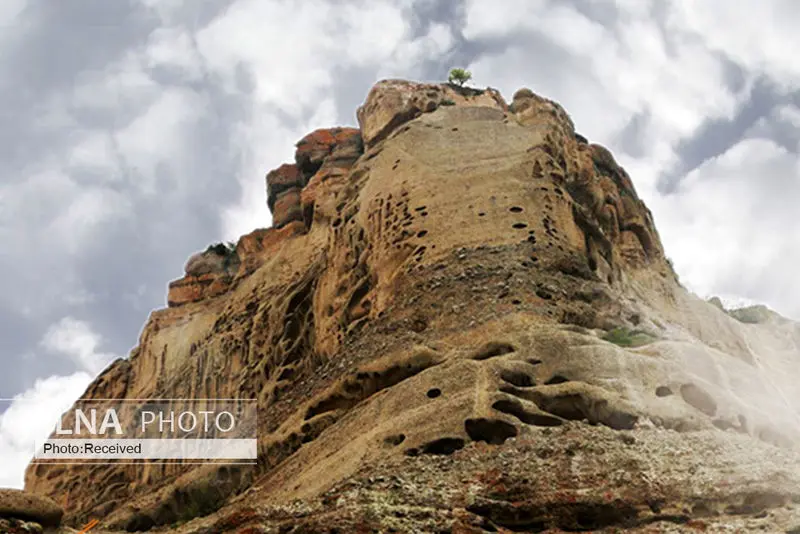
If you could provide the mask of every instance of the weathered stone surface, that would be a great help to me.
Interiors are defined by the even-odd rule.
[[[301,191],[298,187],[281,192],[276,199],[273,208],[273,224],[276,228],[280,228],[293,221],[303,221],[303,212],[301,204]]]
[[[303,171],[307,176],[313,175],[338,146],[342,148],[337,158],[346,158],[354,156],[353,161],[358,157],[363,150],[360,130],[353,128],[332,128],[330,129],[319,129],[309,134],[297,142],[295,157],[297,167]]]
[[[180,528],[183,533],[299,530],[352,532],[619,531],[787,531],[800,525],[799,366],[800,326],[762,312],[746,324],[681,288],[667,260],[649,211],[636,194],[633,183],[608,150],[580,137],[562,107],[525,89],[517,93],[509,110],[492,92],[462,94],[452,87],[392,81],[377,84],[358,113],[367,147],[362,155],[357,143],[308,142],[297,168],[313,173],[275,198],[275,227],[242,236],[235,250],[241,262],[227,291],[209,299],[214,274],[177,284],[172,297],[203,302],[153,312],[130,359],[112,364],[88,389],[87,398],[219,397],[256,399],[259,404],[259,466],[251,471],[184,465],[102,466],[91,475],[101,492],[73,484],[80,470],[38,465],[27,470],[27,489],[64,498],[69,520],[77,522],[102,510],[107,526],[134,530],[186,521],[181,503],[193,495],[220,510]]]
[[[378,82],[371,90],[364,104],[357,111],[358,120],[365,145],[369,147],[384,139],[400,126],[424,113],[434,111],[440,106],[486,106],[504,110],[508,107],[498,92],[492,89],[477,90],[449,85],[435,84],[425,84],[393,79]]]
[[[178,306],[218,296],[226,292],[233,281],[233,276],[239,269],[241,261],[236,249],[221,243],[209,247],[205,251],[196,253],[190,257],[184,268],[186,274],[183,278],[170,282],[168,290],[168,306]]]
[[[267,174],[268,205],[273,215],[273,227],[280,228],[292,222],[304,221],[307,227],[312,223],[316,194],[305,194],[306,189],[316,192],[316,184],[327,180],[328,176],[340,176],[346,173],[363,152],[363,144],[359,130],[352,128],[333,128],[329,129],[319,129],[306,136],[296,144],[295,164],[285,164]],[[305,187],[311,181],[315,182],[312,188]]]
[[[305,232],[305,224],[300,221],[287,223],[281,228],[258,229],[241,237],[237,245],[237,252],[241,260],[240,268],[236,275],[237,280],[250,275],[284,244],[285,240],[301,235]]]
[[[284,164],[279,167],[269,172],[266,177],[268,205],[270,211],[274,211],[274,204],[278,196],[285,191],[292,189],[301,189],[305,184],[305,179],[296,164]]]
[[[169,284],[168,297],[168,306],[180,306],[185,304],[199,301],[221,295],[226,292],[233,278],[228,275],[222,275],[214,273],[209,273],[198,275],[188,275],[181,279],[174,281]]]
[[[56,502],[47,497],[14,489],[0,489],[0,518],[10,518],[36,522],[46,526],[59,526],[64,511]]]

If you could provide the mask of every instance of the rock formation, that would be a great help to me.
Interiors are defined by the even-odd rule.
[[[375,84],[357,115],[360,128],[319,129],[298,142],[295,160],[267,173],[267,200],[274,226],[241,237],[235,247],[213,248],[189,260],[184,278],[170,284],[168,309],[153,311],[131,356],[113,363],[92,384],[82,398],[125,399],[194,397],[257,399],[260,408],[258,467],[173,465],[30,466],[25,489],[61,499],[70,524],[102,516],[104,528],[132,531],[171,526],[178,532],[437,532],[648,531],[783,531],[800,526],[800,456],[796,453],[800,326],[782,318],[747,324],[682,289],[666,258],[650,212],[637,195],[632,180],[607,149],[582,137],[561,105],[522,88],[509,106],[497,91],[389,80]]]
[[[0,489],[0,532],[42,532],[42,527],[59,527],[64,511],[50,498],[18,490],[8,489]]]

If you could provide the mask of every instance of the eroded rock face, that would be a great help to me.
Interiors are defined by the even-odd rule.
[[[522,89],[508,108],[496,92],[460,92],[451,86],[385,80],[374,87],[358,114],[361,130],[317,130],[298,144],[296,162],[269,173],[267,182],[275,226],[243,236],[235,248],[238,264],[225,288],[210,289],[221,280],[216,258],[191,260],[192,272],[170,292],[171,301],[195,303],[153,312],[131,357],[114,363],[88,388],[88,398],[254,398],[260,403],[259,464],[255,470],[166,465],[97,467],[92,474],[102,493],[72,483],[81,468],[30,467],[25,487],[43,494],[66,496],[68,518],[76,522],[101,511],[109,526],[133,530],[183,521],[181,499],[215,490],[211,509],[230,504],[184,532],[234,532],[241,528],[338,528],[344,532],[394,529],[400,532],[573,529],[592,530],[723,523],[728,513],[741,528],[750,529],[764,510],[777,510],[772,523],[788,529],[795,520],[800,459],[792,447],[800,435],[797,357],[800,329],[788,320],[746,325],[686,292],[676,281],[647,208],[638,197],[630,177],[606,149],[582,137],[560,105]]]
[[[283,165],[267,174],[268,205],[273,217],[273,226],[280,228],[292,222],[305,222],[309,226],[313,215],[313,200],[306,195],[301,197],[301,193],[309,182],[314,182],[314,186],[310,190],[316,190],[316,184],[332,176],[345,174],[363,152],[363,146],[359,130],[352,128],[318,129],[299,141],[296,145],[295,163]]]
[[[211,298],[224,294],[229,290],[233,281],[233,277],[239,268],[241,261],[236,249],[230,248],[223,244],[217,244],[203,252],[197,253],[190,257],[185,266],[185,276],[181,279],[171,282],[168,291],[168,306],[178,306]]]
[[[425,113],[433,112],[440,106],[465,106],[490,107],[506,111],[507,106],[501,95],[494,89],[477,90],[450,85],[436,84],[423,84],[393,79],[378,82],[371,90],[363,106],[358,109],[357,114],[362,136],[366,146],[370,147],[384,139],[393,131],[403,124]]]
[[[0,518],[15,519],[26,521],[32,521],[46,527],[54,527],[59,525],[64,511],[51,499],[40,495],[13,489],[0,489]]]

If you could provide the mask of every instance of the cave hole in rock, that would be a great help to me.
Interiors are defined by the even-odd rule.
[[[544,300],[550,300],[553,298],[552,294],[545,290],[540,288],[536,290],[535,294]]]
[[[524,223],[520,222],[518,223],[514,223],[512,226],[512,228],[517,229],[523,229],[528,227],[527,223]]]
[[[427,230],[422,230],[418,232],[417,235],[418,238],[421,238],[426,236],[428,232]]]
[[[497,419],[479,418],[467,419],[465,422],[465,430],[472,441],[482,441],[491,444],[498,445],[503,444],[507,439],[518,436],[518,429],[513,425],[507,422]]]
[[[503,381],[518,387],[531,387],[535,385],[535,382],[532,377],[522,372],[514,370],[503,369],[500,376]]]
[[[492,408],[501,412],[515,417],[524,423],[536,426],[543,426],[548,427],[559,426],[563,424],[562,420],[551,415],[533,412],[527,410],[518,402],[507,400],[499,400],[492,404]]]
[[[656,392],[655,392],[658,397],[664,397],[669,396],[673,394],[672,390],[669,387],[665,386],[661,386],[657,387]]]
[[[503,507],[498,507],[495,502],[466,505],[465,509],[469,512],[484,518],[483,524],[480,525],[481,532],[498,532],[498,527],[502,527],[504,531],[530,533],[539,533],[547,530],[548,522],[542,518],[542,514],[536,509],[531,510],[515,507],[510,509]]]
[[[436,398],[440,396],[442,392],[439,388],[433,388],[428,390],[426,394],[428,398],[432,398],[430,399]]]
[[[427,210],[422,212],[419,214],[423,217],[426,217],[428,214]]]
[[[479,212],[478,215],[480,217],[484,217],[485,215],[485,213],[483,212]]]
[[[399,445],[405,441],[406,437],[404,434],[394,434],[396,435],[391,435],[385,438],[384,441],[387,445],[395,446]]]
[[[278,381],[287,380],[291,379],[294,375],[296,370],[292,367],[283,367],[277,379]]]
[[[414,208],[416,212],[417,211],[420,212],[425,210],[426,208],[426,206],[424,205],[422,206],[421,206]]]
[[[570,381],[569,379],[561,375],[555,375],[545,382],[545,385],[553,385],[565,383]]]
[[[639,513],[636,508],[628,504],[592,504],[579,504],[572,510],[574,523],[570,521],[573,525],[564,524],[565,530],[574,531],[594,531],[604,529],[608,527],[635,523]]]
[[[482,361],[514,352],[516,350],[514,346],[508,343],[502,342],[489,342],[484,345],[475,352],[471,357],[472,360]]]
[[[465,440],[461,438],[448,437],[442,438],[430,442],[423,445],[421,451],[423,454],[442,455],[449,455],[461,449],[465,446]]]
[[[519,213],[523,212],[523,207],[513,206],[509,208],[509,211],[513,213]]]
[[[512,299],[511,302],[514,305],[521,305],[522,303],[523,302],[519,299]]]

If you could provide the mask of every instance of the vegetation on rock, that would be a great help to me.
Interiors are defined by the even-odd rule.
[[[450,70],[448,82],[455,84],[459,86],[464,86],[472,77],[472,73],[462,68],[454,68]]]
[[[205,253],[212,253],[216,254],[220,256],[228,256],[235,253],[236,243],[232,241],[226,242],[218,242],[208,246],[205,251]]]
[[[622,347],[633,348],[645,345],[651,343],[657,339],[643,330],[630,329],[626,327],[618,327],[613,329],[603,336],[603,339]]]

